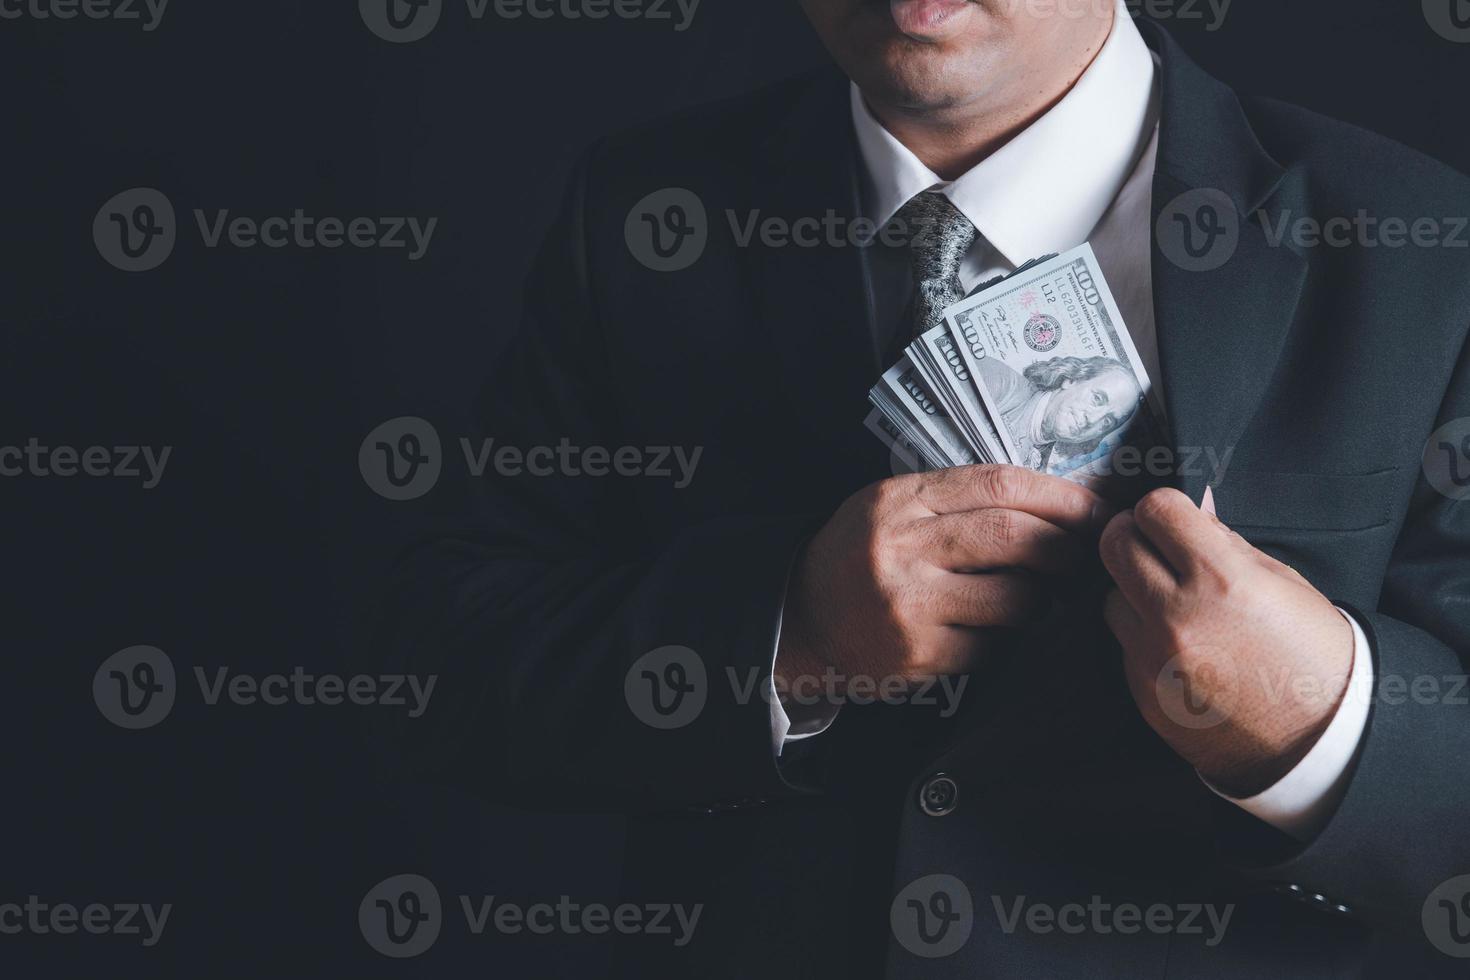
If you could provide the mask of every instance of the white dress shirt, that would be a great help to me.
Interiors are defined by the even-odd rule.
[[[856,86],[851,87],[851,110],[861,162],[864,215],[883,226],[915,195],[930,189],[943,193],[980,233],[961,264],[960,279],[966,291],[1033,258],[1090,242],[1155,389],[1161,384],[1151,278],[1151,190],[1157,152],[1160,98],[1157,62],[1120,0],[1111,34],[1092,63],[1066,95],[1042,117],[957,179],[947,182],[931,171],[874,117]],[[1248,812],[1299,839],[1310,839],[1325,823],[1346,790],[1353,759],[1366,726],[1373,673],[1369,645],[1360,626],[1344,613],[1354,632],[1354,655],[1348,692],[1322,737],[1297,766],[1270,788],[1248,800],[1224,796]],[[773,680],[767,687],[774,747],[778,756],[787,742],[821,734],[836,718],[838,705],[793,724],[776,696]]]

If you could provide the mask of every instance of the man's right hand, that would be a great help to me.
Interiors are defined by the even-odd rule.
[[[835,675],[838,697],[852,678],[883,679],[898,676],[915,682],[938,675],[969,673],[984,650],[992,627],[1020,625],[1047,609],[1052,593],[1041,576],[1064,574],[1080,569],[1096,551],[1096,538],[1115,512],[1100,496],[1077,484],[1010,465],[976,465],[890,479],[869,486],[847,499],[797,558],[787,594],[775,671],[778,684],[792,685]]]

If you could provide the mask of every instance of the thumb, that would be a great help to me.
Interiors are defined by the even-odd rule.
[[[1249,551],[1256,550],[1218,517],[1216,510],[1212,486],[1207,485],[1200,502],[1200,511],[1209,517],[1214,524],[1223,531],[1229,540],[1237,547]]]
[[[1296,569],[1257,549],[1251,548],[1265,566],[1270,569],[1310,588],[1310,584]],[[1227,525],[1220,521],[1216,512],[1212,488],[1207,485],[1200,503],[1200,510],[1209,515],[1234,538],[1239,538]],[[1238,539],[1243,545],[1245,539]]]

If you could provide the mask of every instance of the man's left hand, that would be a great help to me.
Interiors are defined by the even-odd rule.
[[[1271,786],[1300,762],[1326,729],[1346,691],[1354,654],[1353,629],[1333,605],[1295,570],[1250,545],[1216,518],[1209,495],[1202,511],[1177,489],[1155,490],[1109,523],[1100,539],[1100,555],[1118,587],[1107,596],[1105,619],[1124,649],[1126,681],[1147,723],[1214,787],[1238,799],[1253,796]]]

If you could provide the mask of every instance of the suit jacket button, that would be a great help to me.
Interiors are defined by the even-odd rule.
[[[954,779],[943,773],[937,773],[924,782],[919,794],[919,804],[922,811],[929,816],[939,817],[947,815],[953,811],[957,805],[958,787]]]

